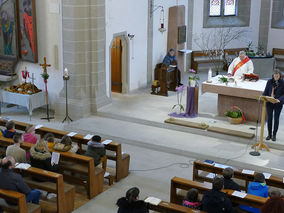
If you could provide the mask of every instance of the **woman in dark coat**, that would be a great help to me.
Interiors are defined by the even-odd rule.
[[[266,106],[267,110],[267,121],[268,135],[265,140],[269,140],[272,139],[272,141],[276,141],[276,136],[278,129],[279,123],[279,119],[282,109],[284,102],[284,82],[282,78],[281,72],[277,69],[275,69],[273,75],[271,79],[267,81],[266,87],[263,93],[264,96],[270,96],[275,98],[279,102],[272,104],[274,103],[267,102]],[[274,128],[272,133],[272,126],[273,114],[274,116]]]
[[[146,204],[143,200],[138,200],[139,198],[139,189],[136,187],[132,187],[134,188],[129,189],[126,194],[126,197],[119,198],[116,204],[119,208],[117,213],[149,213],[149,211]]]

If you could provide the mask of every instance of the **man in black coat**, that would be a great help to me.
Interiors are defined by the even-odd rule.
[[[228,198],[226,194],[221,191],[222,190],[224,185],[224,181],[223,178],[219,177],[215,177],[213,181],[213,189],[209,191],[205,192],[205,193],[202,200],[202,210],[207,212],[210,213],[233,213],[232,203],[231,202]]]
[[[10,190],[22,193],[26,195],[26,201],[29,202],[31,201],[36,204],[39,204],[40,195],[40,191],[36,190],[31,190],[27,184],[24,181],[21,175],[17,174],[18,173],[13,172],[13,168],[15,168],[15,161],[13,157],[9,156],[4,158],[1,162],[0,179],[0,188],[6,190]]]
[[[267,81],[266,87],[263,93],[264,96],[270,96],[275,98],[279,102],[272,104],[274,103],[267,102],[266,106],[267,110],[267,121],[268,135],[265,140],[269,140],[272,139],[272,141],[276,141],[276,135],[278,130],[279,124],[279,118],[283,107],[284,101],[284,83],[283,79],[281,79],[282,75],[280,71],[276,68],[273,75],[271,79]],[[272,127],[273,113],[274,115],[274,128],[272,133]]]
[[[240,191],[240,187],[237,183],[232,180],[232,178],[234,174],[234,170],[232,168],[228,167],[223,170],[224,184],[224,189],[229,189],[233,190]]]

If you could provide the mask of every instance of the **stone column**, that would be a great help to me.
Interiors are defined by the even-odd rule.
[[[98,108],[110,102],[106,95],[106,84],[105,61],[105,0],[63,0],[62,13],[63,24],[62,28],[63,32],[63,66],[68,68],[70,75],[70,79],[68,83],[68,90],[69,112],[72,119],[76,119],[87,116],[97,111]],[[63,116],[65,115],[65,85],[56,104],[56,115]]]
[[[259,36],[258,45],[262,45],[264,49],[264,51],[267,51],[268,38],[269,30],[269,20],[270,14],[271,0],[262,0],[261,2],[260,17],[259,32]]]

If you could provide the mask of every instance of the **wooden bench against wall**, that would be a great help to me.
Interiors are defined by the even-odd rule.
[[[202,162],[204,161],[196,160],[193,165],[193,181],[200,181],[211,182],[214,180],[212,179],[207,177],[199,174],[199,171],[203,171],[220,175],[222,175],[223,171],[223,168],[219,168],[209,164]],[[237,169],[235,170],[234,171],[234,178],[237,179],[245,181],[245,186],[241,186],[242,190],[243,190],[247,191],[248,183],[254,180],[254,175],[244,174],[242,173],[242,169]],[[280,189],[284,189],[284,187],[283,178],[278,177],[271,175],[270,179],[266,179],[266,183],[268,186],[275,187]]]
[[[90,157],[71,153],[67,152],[61,152],[55,151],[60,153],[60,170],[63,174],[65,179],[71,182],[77,184],[86,186],[88,196],[90,199],[94,197],[103,191],[104,179],[104,170],[100,168],[94,167],[94,159]],[[12,139],[1,136],[0,139],[0,145],[6,147],[14,143]],[[67,171],[75,173],[83,174],[87,178],[85,179],[76,177],[65,173],[64,171]],[[33,144],[25,142],[20,146],[28,152],[33,145]],[[50,149],[50,152],[53,152],[55,150]],[[71,161],[75,164],[70,164]]]
[[[283,71],[284,73],[284,49],[274,48],[273,47],[272,54],[274,56],[276,65],[275,68],[280,69],[282,73]]]
[[[32,203],[27,203],[25,194],[13,191],[0,189],[0,197],[1,199],[0,204],[0,208],[5,211],[8,212],[28,213],[39,213],[42,211],[41,210],[40,206]],[[17,205],[11,205],[7,204],[5,200],[15,203]]]
[[[170,200],[171,203],[181,204],[184,198],[183,196],[178,195],[177,190],[180,189],[188,191],[188,190],[192,188],[196,188],[199,192],[200,194],[204,194],[207,191],[211,190],[211,187],[203,183],[201,183],[193,181],[178,177],[175,177],[171,179]],[[223,190],[224,193],[226,193],[232,202],[237,204],[251,206],[251,207],[260,208],[264,205],[268,198],[265,198],[253,195],[247,194],[245,198],[240,198],[235,196],[231,196],[234,191],[235,190]]]
[[[198,68],[199,64],[210,64],[210,65],[212,69],[214,68],[212,62],[212,60],[210,60],[208,53],[206,53],[202,51],[193,51],[191,55],[191,69],[193,69],[197,71],[198,73]],[[243,50],[246,51],[249,49],[247,48],[234,48],[230,49],[225,49],[225,54],[227,54],[230,56],[236,55],[237,54],[241,51]],[[224,55],[223,58],[216,58],[214,61],[214,63],[224,63],[225,61]],[[211,53],[214,54],[214,52]]]
[[[104,147],[108,150],[114,152],[114,154],[107,155],[107,159],[110,160],[115,161],[116,165],[116,170],[115,179],[117,182],[123,178],[128,176],[129,173],[130,155],[125,153],[122,153],[122,148],[120,143],[112,142]],[[69,133],[69,132],[54,129],[46,127],[42,127],[36,130],[37,135],[38,134],[42,137],[47,133],[53,133],[56,138],[60,138],[60,139],[65,135]],[[84,140],[84,135],[78,134],[76,134],[76,135],[72,137],[72,141],[78,143],[78,145],[80,149],[80,153],[83,154],[82,144],[83,145],[87,145],[87,144],[89,140],[85,139]],[[25,131],[27,125],[30,125],[27,123],[15,121],[15,128],[18,130]],[[6,125],[6,121],[2,119],[0,119],[0,126],[4,126]]]

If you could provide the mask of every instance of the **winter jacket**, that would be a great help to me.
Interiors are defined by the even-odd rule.
[[[202,210],[207,212],[210,213],[233,213],[232,203],[231,202],[228,198],[226,194],[220,191],[217,191],[212,189],[212,190],[205,192],[201,204],[202,202]]]
[[[117,212],[118,213],[149,213],[149,211],[146,204],[143,200],[140,200],[130,203],[128,201],[124,196],[123,198],[121,198],[117,201],[117,205],[119,208]]]
[[[88,143],[88,147],[86,153],[85,151],[85,155],[93,158],[95,163],[95,166],[99,165],[100,163],[101,158],[104,156],[105,156],[106,152],[104,146],[105,145],[99,142],[89,141]]]
[[[78,145],[76,144],[69,145],[65,145],[59,142],[58,142],[53,145],[53,149],[61,152],[67,152],[76,153],[78,150]]]
[[[58,165],[51,166],[51,153],[47,152],[41,152],[35,149],[35,147],[32,147],[30,150],[30,155],[31,166],[39,168],[50,171],[54,171],[54,172],[58,171]]]
[[[268,190],[269,192],[268,186],[264,183],[255,182],[251,182],[248,186],[248,188],[247,193],[250,194],[266,198],[268,197]],[[256,208],[251,207],[243,205],[240,205],[239,207],[244,210],[249,212],[256,213],[260,213],[260,210]]]
[[[197,210],[201,210],[201,203],[199,202],[189,202],[191,201],[184,200],[182,205],[186,207],[192,208]]]
[[[16,133],[16,131],[14,130],[7,130],[7,129],[3,132],[3,136],[7,138],[13,138],[13,137]]]
[[[23,136],[24,138],[24,142],[27,142],[32,144],[36,144],[37,140],[38,141],[37,137],[33,134],[29,133],[25,133]]]
[[[233,190],[240,191],[240,186],[235,182],[231,179],[228,179],[224,178],[224,189],[229,189]]]

